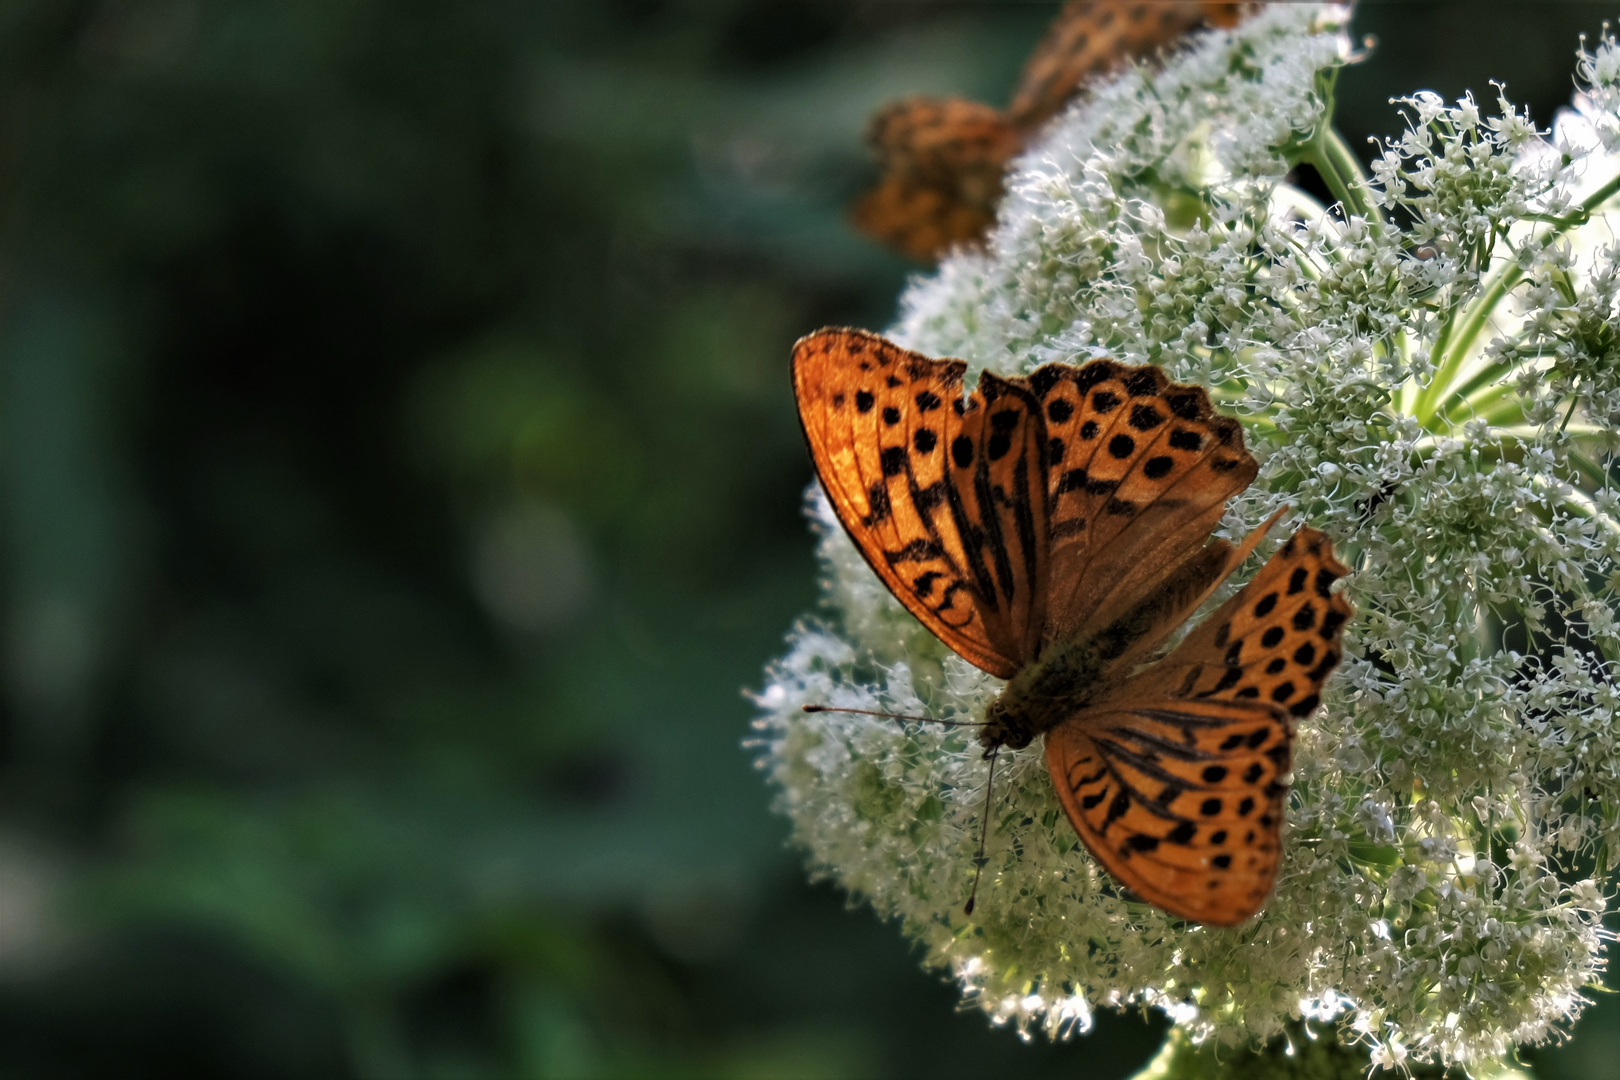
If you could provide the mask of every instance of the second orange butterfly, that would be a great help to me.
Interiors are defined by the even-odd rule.
[[[979,241],[994,221],[1005,168],[1030,137],[1086,83],[1128,61],[1145,58],[1200,25],[1234,26],[1252,4],[1223,2],[1140,3],[1123,0],[1070,0],[1030,57],[1008,109],[1003,110],[958,98],[909,97],[879,110],[868,127],[867,140],[880,164],[881,179],[852,209],[852,220],[860,230],[919,261],[934,261],[952,246]]]

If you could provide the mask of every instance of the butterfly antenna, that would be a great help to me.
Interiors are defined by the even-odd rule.
[[[965,915],[972,915],[975,907],[977,891],[983,867],[988,863],[985,855],[994,771],[1000,747],[999,745],[988,754],[989,772],[987,777],[985,805],[981,817],[981,833],[977,855],[974,860],[975,874],[970,896],[963,909]]]
[[[807,713],[836,712],[849,713],[914,722],[939,724],[950,727],[980,727],[982,723],[940,720],[932,718],[860,709],[844,708],[807,704],[802,706],[802,710]]]

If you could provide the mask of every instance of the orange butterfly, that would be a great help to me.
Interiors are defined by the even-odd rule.
[[[1051,363],[1020,379],[985,374],[964,399],[964,362],[929,358],[857,329],[824,329],[797,342],[792,373],[801,421],[826,494],[858,549],[899,601],[950,648],[1008,685],[989,706],[979,737],[991,762],[1001,746],[1020,749],[1042,734],[1055,791],[1080,839],[1117,881],[1173,915],[1213,925],[1236,926],[1254,914],[1272,890],[1279,864],[1281,823],[1295,722],[1315,711],[1323,683],[1340,660],[1342,631],[1353,610],[1331,584],[1346,573],[1323,533],[1302,527],[1241,590],[1157,660],[1160,646],[1252,551],[1276,517],[1235,546],[1211,537],[1228,501],[1258,474],[1236,419],[1215,412],[1204,389],[1170,382],[1159,368],[1095,360],[1078,367]]]
[[[1222,2],[1131,3],[1126,0],[1069,0],[1027,63],[1011,104],[1005,112],[964,99],[912,97],[892,104],[875,114],[866,136],[883,173],[880,182],[851,208],[852,220],[860,230],[920,261],[933,261],[953,245],[980,240],[994,220],[1005,168],[1030,137],[1090,79],[1109,72],[1128,59],[1143,58],[1201,24],[1235,26],[1250,4]]]

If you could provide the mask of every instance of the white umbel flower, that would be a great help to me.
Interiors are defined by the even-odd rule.
[[[1549,139],[1503,98],[1490,109],[1420,93],[1405,101],[1409,131],[1385,143],[1368,182],[1329,127],[1334,76],[1349,54],[1341,7],[1275,4],[1235,31],[1206,34],[1158,70],[1130,69],[1077,104],[1017,164],[988,250],[958,253],[908,289],[893,337],[909,347],[1008,374],[1105,355],[1208,386],[1243,423],[1261,475],[1229,512],[1225,533],[1239,537],[1279,507],[1328,532],[1352,570],[1346,661],[1298,737],[1282,877],[1260,917],[1235,930],[1190,926],[1123,895],[1080,846],[1051,789],[1040,745],[1002,754],[989,816],[988,862],[975,916],[964,915],[987,773],[971,729],[907,725],[842,713],[802,714],[808,702],[976,722],[1001,685],[945,649],[888,595],[812,489],[828,610],[796,627],[759,700],[762,759],[813,868],[900,925],[995,1020],[1056,1034],[1087,1029],[1094,1006],[1157,1005],[1195,1041],[1273,1036],[1292,1020],[1340,1024],[1341,1038],[1369,1044],[1376,1062],[1484,1063],[1574,1017],[1601,965],[1603,874],[1620,862],[1620,502],[1610,458],[1620,441],[1620,249],[1609,217],[1620,182],[1620,53],[1608,38],[1578,60],[1584,92]],[[1330,214],[1284,180],[1300,161],[1313,165],[1346,208]]]

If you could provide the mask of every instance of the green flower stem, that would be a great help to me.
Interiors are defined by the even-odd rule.
[[[1570,453],[1569,459],[1579,472],[1596,486],[1601,487],[1608,483],[1609,471],[1607,467],[1580,453]]]
[[[1347,213],[1362,217],[1375,231],[1384,225],[1381,214],[1372,199],[1372,195],[1360,161],[1334,126],[1325,118],[1319,126],[1304,160],[1314,167],[1334,196],[1340,201]]]
[[[1312,165],[1348,215],[1359,215],[1377,232],[1385,224],[1375,203],[1360,161],[1333,125],[1336,103],[1335,90],[1340,67],[1318,73],[1316,89],[1323,102],[1322,113],[1309,142],[1302,147],[1304,152],[1298,160]]]
[[[1523,277],[1522,260],[1515,259],[1500,267],[1492,277],[1459,326],[1455,336],[1442,344],[1445,352],[1428,387],[1419,396],[1413,414],[1426,426],[1432,423],[1440,409],[1440,402],[1447,398],[1463,397],[1489,382],[1499,379],[1504,373],[1499,365],[1488,365],[1455,390],[1450,384],[1458,376],[1469,353],[1492,312],[1506,295]],[[1620,175],[1617,175],[1582,202],[1577,212],[1557,220],[1557,224],[1540,237],[1541,249],[1547,248],[1574,226],[1588,220],[1590,213],[1620,191]]]

